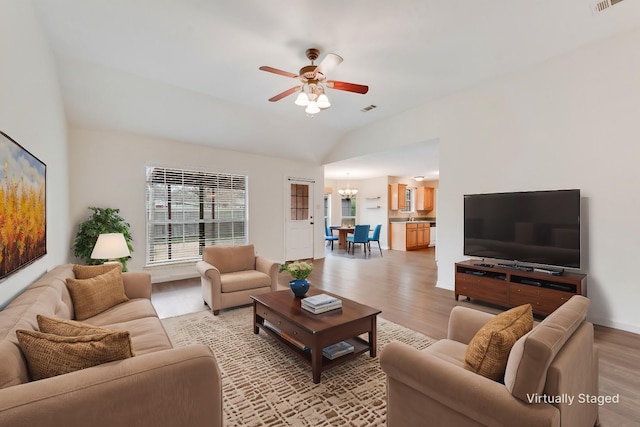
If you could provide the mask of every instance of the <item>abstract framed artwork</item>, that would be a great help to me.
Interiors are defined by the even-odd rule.
[[[6,134],[0,130],[0,280],[40,258],[46,254],[46,165]]]

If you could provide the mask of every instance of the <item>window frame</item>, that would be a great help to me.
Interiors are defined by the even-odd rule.
[[[216,244],[239,245],[248,243],[248,176],[245,175],[170,167],[147,165],[145,177],[145,266],[150,267],[193,262],[201,260],[203,247]]]
[[[400,209],[399,212],[404,213],[411,213],[416,212],[416,187],[407,187],[405,191],[405,197],[406,203],[404,209]],[[408,205],[409,209],[406,209]]]
[[[357,209],[357,201],[356,197],[346,197],[341,199],[340,209],[341,225],[344,226],[353,225],[356,223]],[[349,201],[349,205],[350,215],[344,215],[345,210],[344,212],[345,206],[342,205],[345,201]]]

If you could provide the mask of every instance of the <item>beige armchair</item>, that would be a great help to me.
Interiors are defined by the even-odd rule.
[[[494,381],[463,368],[467,345],[476,333],[493,315],[460,306],[454,308],[450,316],[448,337],[421,351],[402,343],[394,342],[385,346],[380,355],[380,363],[387,376],[387,425],[391,427],[429,426],[579,426],[583,427],[596,425],[598,420],[598,407],[596,403],[584,403],[585,396],[598,396],[598,353],[593,341],[593,325],[585,320],[590,300],[582,296],[574,296],[515,343],[509,354],[503,383]]]
[[[241,246],[206,246],[203,250],[203,260],[197,263],[196,267],[201,276],[201,285],[204,302],[210,307],[214,315],[218,315],[220,309],[252,304],[250,296],[277,290],[278,276],[278,264],[255,254],[254,246],[250,244]]]

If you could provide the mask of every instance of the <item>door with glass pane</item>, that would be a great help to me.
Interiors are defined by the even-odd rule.
[[[314,187],[312,182],[289,179],[287,182],[287,191],[285,196],[287,200],[286,249],[286,261],[293,260],[313,258],[314,221],[313,218],[313,191]]]

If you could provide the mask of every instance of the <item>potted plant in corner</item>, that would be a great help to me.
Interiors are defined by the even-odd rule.
[[[89,207],[93,212],[89,219],[79,224],[74,244],[74,254],[77,258],[81,259],[88,265],[94,265],[101,264],[106,260],[100,259],[92,259],[91,254],[99,235],[107,233],[122,233],[124,237],[130,252],[134,251],[131,243],[132,239],[130,231],[130,226],[119,214],[119,209],[105,208]],[[122,263],[123,271],[127,271],[126,264],[128,257],[117,259]]]
[[[286,271],[294,278],[289,283],[292,291],[296,297],[304,297],[309,288],[309,283],[306,279],[311,273],[312,269],[312,265],[303,261],[298,261],[288,264],[280,264],[279,272]]]

